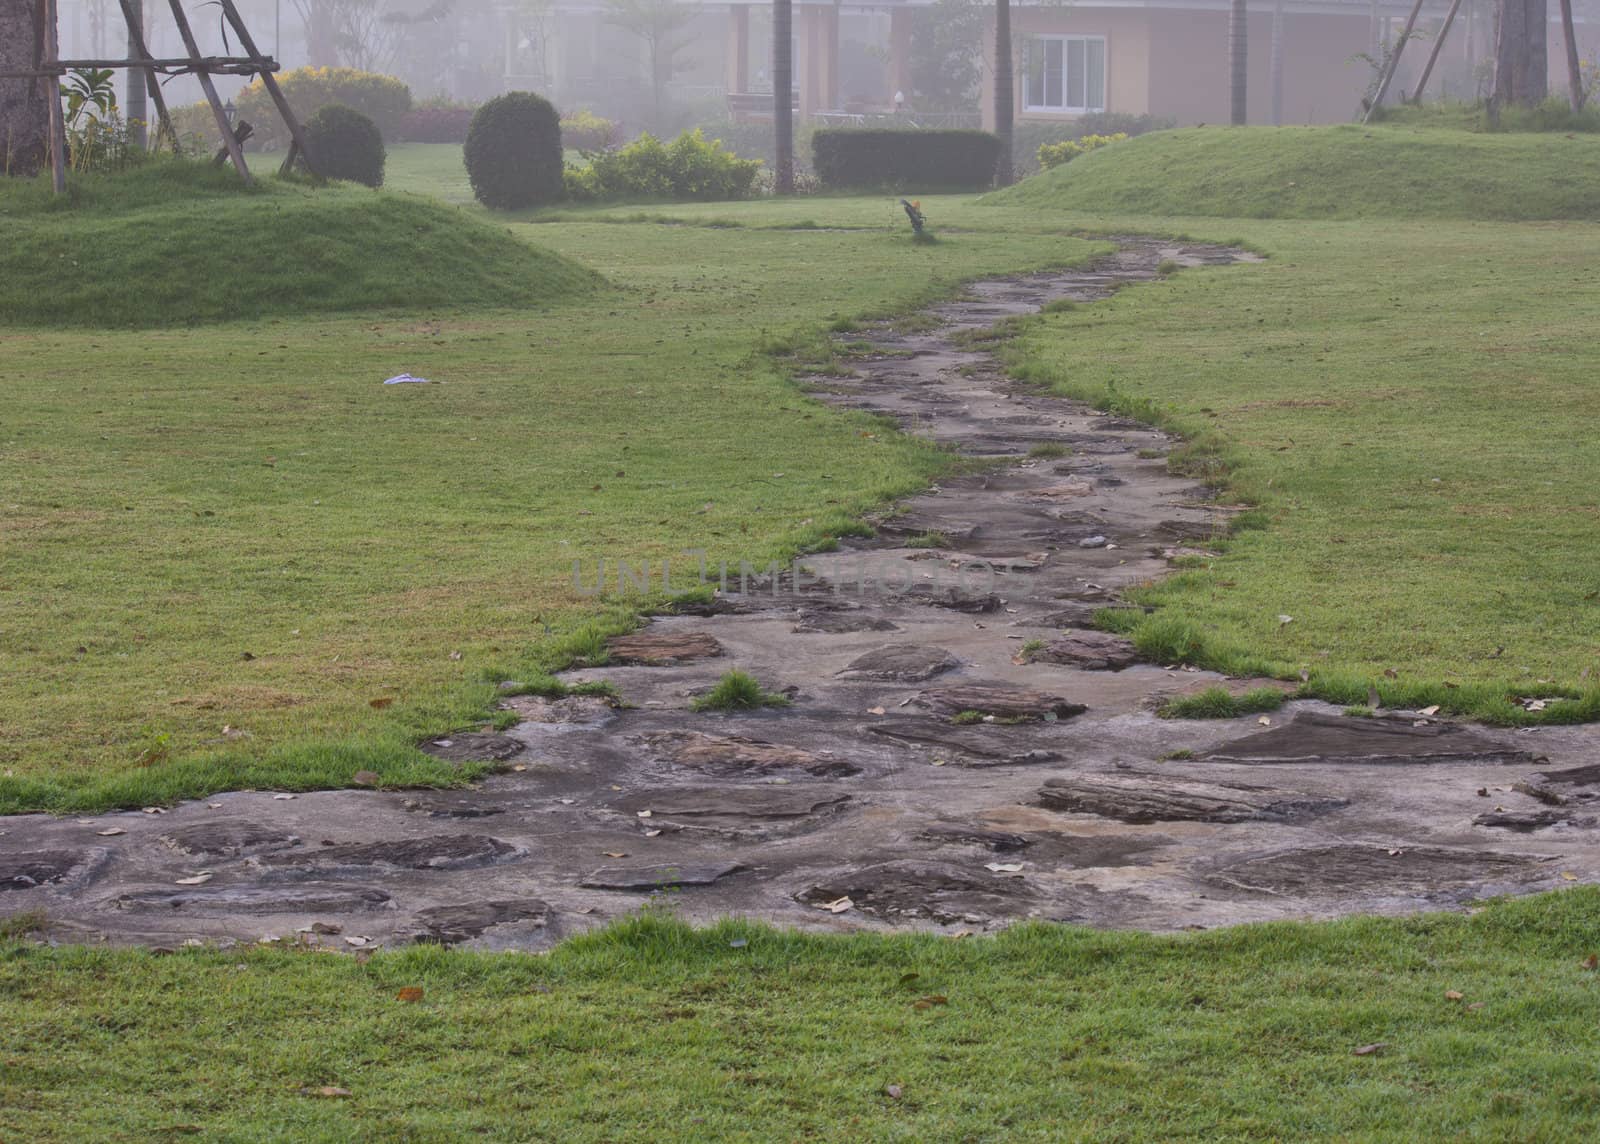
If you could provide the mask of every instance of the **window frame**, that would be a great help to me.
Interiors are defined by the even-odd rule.
[[[1109,45],[1107,36],[1061,33],[1029,33],[1027,41],[1027,49],[1021,74],[1021,111],[1031,114],[1080,115],[1105,112],[1108,101],[1109,75]],[[1050,42],[1060,43],[1061,60],[1060,87],[1062,104],[1058,106],[1032,103],[1032,65],[1034,47],[1037,43],[1046,53]],[[1085,62],[1083,66],[1084,106],[1069,106],[1067,102],[1071,87],[1071,78],[1067,65],[1071,49],[1069,45],[1074,41],[1082,44]],[[1088,99],[1088,46],[1091,42],[1101,45],[1101,98],[1099,106],[1090,105]],[[1048,79],[1044,94],[1048,95]]]

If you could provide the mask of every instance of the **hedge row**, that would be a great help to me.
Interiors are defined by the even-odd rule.
[[[817,129],[812,138],[814,169],[823,186],[831,189],[958,190],[981,189],[992,185],[1001,145],[997,135],[971,130],[875,129]]]

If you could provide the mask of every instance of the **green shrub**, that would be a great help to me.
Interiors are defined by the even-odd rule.
[[[318,174],[328,178],[348,180],[376,188],[382,185],[386,159],[386,151],[380,131],[371,118],[351,108],[336,104],[330,104],[318,110],[304,126],[311,167]]]
[[[1114,143],[1128,139],[1128,134],[1119,132],[1109,135],[1087,135],[1077,139],[1041,145],[1037,152],[1038,164],[1045,169],[1051,169],[1061,165],[1089,151]]]
[[[759,160],[742,160],[713,140],[707,140],[698,129],[684,133],[668,145],[647,133],[621,150],[588,154],[588,168],[568,168],[565,175],[568,196],[579,200],[626,199],[665,199],[685,201],[717,201],[749,197],[761,165]]]
[[[1111,112],[1086,114],[1069,121],[1020,121],[1013,128],[1014,169],[1018,176],[1034,173],[1039,169],[1038,150],[1042,145],[1078,139],[1087,135],[1123,134],[1131,138],[1148,132],[1169,129],[1176,126],[1175,121],[1151,116]]]
[[[302,68],[279,74],[276,80],[300,122],[304,123],[324,107],[335,103],[356,110],[374,121],[383,139],[401,139],[402,120],[413,104],[409,86],[394,77],[352,68]],[[249,122],[255,130],[249,145],[266,151],[288,146],[288,132],[259,77],[235,99],[238,117]]]
[[[529,92],[511,92],[485,102],[474,115],[464,148],[464,160],[476,199],[492,209],[513,209],[555,202],[563,196],[563,153],[558,114],[548,100]]]
[[[221,137],[217,127],[214,114],[209,103],[201,102],[169,108],[169,118],[184,150],[196,154],[213,150],[221,145]],[[153,120],[149,136],[154,139]]]
[[[565,148],[586,151],[599,151],[615,147],[621,140],[620,126],[614,121],[585,110],[562,116],[560,123],[562,142]]]
[[[813,166],[823,185],[830,189],[980,189],[991,185],[1001,142],[993,134],[968,130],[865,129],[821,129],[813,134]]]

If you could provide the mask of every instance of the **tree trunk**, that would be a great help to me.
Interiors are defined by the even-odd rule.
[[[774,119],[776,151],[775,192],[779,194],[792,194],[794,189],[792,78],[792,0],[774,0],[772,14],[773,35],[772,56]]]
[[[11,176],[32,177],[47,162],[49,130],[48,103],[40,79],[0,79],[0,172]],[[32,70],[38,64],[42,32],[37,10],[31,0],[0,0],[0,73]]]
[[[1585,102],[1582,75],[1575,35],[1571,0],[1560,0],[1560,8],[1565,45],[1570,106],[1574,112],[1582,111]]]
[[[1284,49],[1284,15],[1283,0],[1275,0],[1271,28],[1270,55],[1270,69],[1271,121],[1274,126],[1282,126],[1283,114],[1284,90],[1283,55]]]
[[[1491,98],[1491,116],[1497,116],[1500,109],[1508,105],[1535,106],[1548,95],[1546,28],[1547,24],[1547,0],[1499,0],[1493,92]]]
[[[1228,28],[1229,44],[1228,50],[1231,82],[1231,124],[1244,125],[1247,121],[1247,19],[1248,15],[1246,0],[1231,0]]]
[[[996,0],[994,76],[995,132],[1000,141],[999,155],[995,174],[995,184],[1004,188],[1013,182],[1014,81],[1013,76],[1013,50],[1009,0]]]

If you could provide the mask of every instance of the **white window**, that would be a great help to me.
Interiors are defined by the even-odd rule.
[[[1070,113],[1084,113],[1105,110],[1106,40],[1102,37],[1035,36],[1029,39],[1024,100],[1025,110]]]

